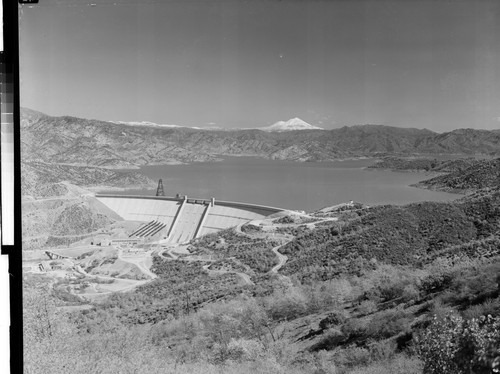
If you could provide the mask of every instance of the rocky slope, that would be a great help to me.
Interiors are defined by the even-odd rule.
[[[64,195],[67,191],[66,187],[60,182],[66,182],[77,185],[81,187],[96,187],[103,188],[110,187],[143,189],[141,188],[155,188],[156,182],[149,178],[137,172],[129,172],[110,170],[105,168],[95,167],[76,166],[60,164],[52,164],[35,161],[29,161],[21,163],[21,187],[23,196],[30,196],[36,198],[40,198]]]
[[[22,206],[22,213],[23,249],[28,250],[61,245],[68,245],[86,238],[101,229],[108,227],[121,219],[118,215],[107,208],[94,198],[92,192],[82,187],[93,188],[117,187],[138,188],[154,188],[157,183],[137,172],[125,172],[96,167],[75,166],[56,164],[51,164],[35,161],[22,162],[21,179],[21,185],[23,197]]]
[[[98,202],[89,192],[71,184],[62,183],[53,185],[59,187],[59,195],[48,198],[38,199],[23,199],[22,206],[22,227],[23,251],[62,245],[68,245],[81,240],[121,220],[121,218]]]

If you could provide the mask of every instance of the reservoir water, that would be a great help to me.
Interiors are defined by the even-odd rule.
[[[448,201],[461,196],[459,195],[416,188],[408,185],[433,177],[435,174],[400,172],[372,169],[366,169],[366,166],[373,164],[374,160],[369,159],[311,163],[269,160],[250,157],[229,157],[220,162],[195,163],[187,165],[144,166],[139,171],[155,180],[162,179],[166,196],[174,196],[178,193],[189,197],[204,198],[214,197],[220,200],[244,202],[290,209],[310,211],[352,200],[370,205],[381,204],[401,204],[419,201]],[[132,194],[155,195],[155,190],[129,190],[118,193],[123,194]]]

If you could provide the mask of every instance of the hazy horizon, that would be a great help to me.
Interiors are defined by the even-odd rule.
[[[106,121],[147,122],[193,127],[249,128],[266,126],[297,117],[314,126],[330,129],[356,125],[374,124],[445,132],[460,128],[496,129],[500,127],[500,19],[500,6],[494,1],[315,1],[311,2],[293,1],[166,1],[96,0],[92,6],[75,1],[48,0],[38,4],[21,6],[20,27],[21,105],[55,117],[65,115]]]

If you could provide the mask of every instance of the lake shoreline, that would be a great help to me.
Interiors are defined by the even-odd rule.
[[[146,165],[135,171],[155,180],[162,179],[166,196],[184,195],[201,198],[214,198],[222,200],[276,206],[292,210],[315,211],[325,206],[329,206],[353,200],[370,205],[392,204],[399,205],[421,201],[449,201],[459,197],[460,195],[437,191],[432,191],[413,186],[423,180],[422,173],[404,172],[400,173],[368,167],[378,160],[374,158],[356,158],[345,160],[314,162],[302,162],[275,160],[253,157],[226,157],[223,161],[193,163],[185,165]],[[93,191],[103,193],[155,195],[157,189],[131,189],[118,187],[100,189],[94,186]]]

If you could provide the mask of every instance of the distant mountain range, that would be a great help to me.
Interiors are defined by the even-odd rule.
[[[168,124],[159,124],[147,121],[135,121],[130,122],[122,121],[109,121],[109,122],[118,124],[136,126],[146,126],[153,127],[176,128],[183,127],[183,126]]]
[[[500,131],[461,129],[439,134],[426,129],[403,128],[377,125],[364,125],[325,130],[314,127],[297,118],[261,129],[209,130],[184,127],[137,125],[79,118],[67,116],[53,117],[23,107],[21,113],[21,133],[23,161],[38,161],[68,165],[93,166],[112,168],[135,168],[142,165],[218,160],[222,156],[256,156],[271,159],[302,161],[325,161],[353,157],[377,157],[383,155],[431,154],[500,155]]]
[[[323,130],[322,128],[311,125],[304,121],[298,118],[293,118],[287,121],[279,121],[272,125],[267,127],[246,128],[245,130],[253,129],[271,132],[275,131],[278,132],[286,131],[305,130]],[[114,121],[108,121],[113,123],[137,126],[144,126],[166,128],[182,128],[180,127],[202,130],[234,131],[236,129],[227,129],[215,126],[203,127],[193,127],[176,125],[168,124],[159,124],[151,122],[145,121],[136,122]]]

